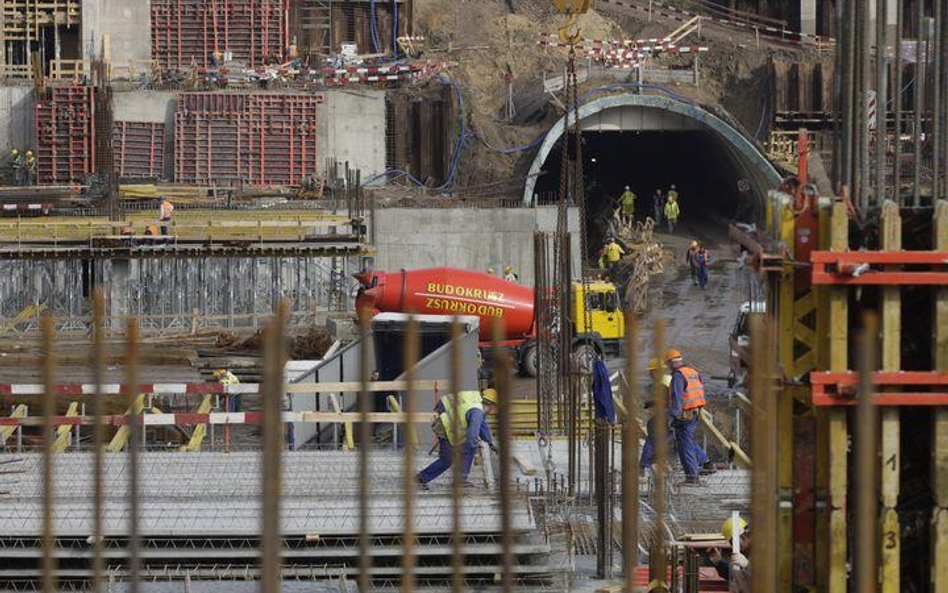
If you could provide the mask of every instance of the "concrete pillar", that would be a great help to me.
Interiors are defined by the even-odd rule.
[[[108,289],[109,315],[114,316],[129,315],[129,306],[128,283],[130,272],[130,261],[126,259],[116,259],[111,261],[111,276],[106,283]]]
[[[806,34],[815,35],[817,32],[817,0],[800,0],[800,10],[801,32]]]

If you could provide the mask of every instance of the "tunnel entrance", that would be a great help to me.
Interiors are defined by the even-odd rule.
[[[637,214],[641,219],[650,208],[655,188],[666,190],[674,183],[679,193],[683,224],[714,220],[719,227],[725,221],[761,222],[767,192],[780,186],[781,176],[750,139],[727,121],[695,104],[670,96],[625,93],[600,97],[582,104],[578,109],[579,126],[584,138],[583,165],[587,193],[589,245],[602,241],[606,218],[611,215],[611,201],[619,196],[628,184],[638,196]],[[561,162],[561,150],[565,118],[561,118],[549,131],[531,165],[524,190],[524,205],[536,204],[541,195],[557,194]]]
[[[701,130],[678,131],[584,132],[583,137],[584,176],[587,202],[589,245],[598,245],[604,240],[608,221],[616,205],[615,201],[628,185],[637,195],[636,218],[640,220],[651,214],[652,196],[658,188],[665,194],[673,183],[679,193],[682,224],[716,224],[722,220],[752,222],[759,216],[756,199],[750,185],[749,176],[740,163],[712,132]],[[542,195],[556,193],[561,169],[560,151],[562,144],[561,138],[554,147],[542,170],[546,173],[537,182],[536,191]]]

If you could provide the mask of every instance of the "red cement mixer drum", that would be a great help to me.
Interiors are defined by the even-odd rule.
[[[369,272],[355,276],[364,285],[356,303],[357,309],[369,308],[381,312],[396,312],[443,315],[467,315],[480,317],[481,338],[487,338],[495,319],[503,319],[506,339],[516,339],[528,336],[532,331],[534,315],[534,294],[531,288],[484,273],[450,268],[433,268],[392,273],[380,272]]]

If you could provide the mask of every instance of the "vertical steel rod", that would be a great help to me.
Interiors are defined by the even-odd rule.
[[[404,436],[403,485],[405,502],[404,509],[404,522],[402,538],[402,570],[401,593],[414,593],[416,582],[415,570],[416,566],[414,520],[415,478],[413,468],[413,462],[416,445],[416,431],[409,418],[405,426]],[[410,316],[407,321],[405,341],[404,358],[405,378],[407,383],[402,404],[402,411],[409,415],[414,412],[416,368],[419,356],[419,344],[418,323],[414,316]]]
[[[369,531],[370,511],[370,498],[369,494],[370,482],[370,450],[372,435],[371,426],[368,421],[368,416],[372,408],[372,393],[367,389],[370,378],[369,342],[371,335],[369,311],[363,310],[360,315],[360,341],[359,374],[360,387],[357,404],[360,415],[359,432],[359,554],[360,552],[358,585],[360,593],[370,591],[371,583],[370,573],[372,565],[370,553],[370,535]]]
[[[264,334],[264,349],[263,384],[261,390],[263,419],[262,434],[263,446],[262,481],[261,588],[262,593],[278,593],[281,589],[281,550],[282,546],[281,529],[282,427],[281,415],[284,394],[283,371],[286,357],[283,338],[287,319],[287,302],[279,302],[274,318],[267,324]]]
[[[888,0],[897,2],[897,17],[894,58],[895,70],[895,87],[893,91],[894,107],[894,137],[893,188],[893,200],[902,206],[901,185],[901,139],[903,127],[903,87],[903,65],[902,52],[904,20],[903,14],[904,6],[904,0]]]
[[[461,334],[461,327],[460,320],[456,317],[452,319],[450,351],[451,417],[455,420],[451,422],[452,458],[452,593],[463,593],[464,587],[464,578],[463,571],[464,557],[462,547],[463,543],[462,518],[462,483],[464,479],[462,471],[463,456],[462,449],[462,440],[464,436],[460,431],[459,410],[459,393],[461,389],[461,366],[459,345]]]
[[[856,53],[855,48],[856,38],[854,26],[843,26],[842,31],[842,41],[836,50],[844,53],[840,61],[842,70],[841,99],[842,108],[841,112],[842,124],[842,145],[840,185],[839,191],[845,186],[852,187],[853,182],[854,140],[855,131],[854,126],[854,119],[855,111],[853,103],[854,99]],[[855,7],[857,0],[841,0],[843,9],[843,22],[855,24]]]
[[[871,86],[871,23],[869,2],[865,0],[857,3],[858,68],[857,89],[856,97],[857,103],[857,119],[856,128],[858,132],[858,152],[856,156],[857,188],[858,188],[857,199],[860,206],[864,211],[869,207],[870,183],[869,132],[868,91]],[[877,120],[880,106],[877,97]]]
[[[55,379],[56,375],[55,324],[53,316],[45,312],[42,321],[42,345],[44,390],[42,406],[43,414],[43,537],[42,589],[44,593],[54,593],[57,589],[56,571],[57,567],[54,525],[55,496],[54,489],[54,452],[53,447],[55,436],[54,417],[56,413],[57,396]]]
[[[878,538],[877,494],[879,445],[877,409],[874,402],[874,392],[871,373],[876,370],[878,356],[876,350],[879,340],[879,324],[875,314],[867,313],[864,318],[863,329],[858,350],[859,378],[859,397],[854,441],[856,470],[854,475],[855,489],[855,518],[854,567],[855,593],[874,593],[878,590],[879,568],[877,558],[880,545]]]
[[[139,589],[140,557],[140,539],[138,526],[139,512],[139,440],[140,423],[139,412],[135,406],[140,387],[138,372],[139,356],[139,327],[137,318],[129,318],[127,330],[126,363],[126,387],[129,411],[127,448],[128,462],[128,506],[129,510],[128,523],[129,593],[137,593]]]
[[[881,206],[886,196],[886,168],[887,114],[888,110],[887,91],[886,29],[887,7],[888,3],[896,0],[876,0],[876,25],[875,34],[876,56],[876,109],[875,160],[875,187],[874,198],[876,205]]]
[[[510,414],[512,393],[510,375],[511,361],[507,349],[500,349],[495,358],[495,387],[498,392],[498,426],[500,469],[499,473],[501,504],[502,548],[501,571],[501,584],[503,593],[513,593],[514,538],[512,524],[512,513],[513,499],[511,470],[512,452],[511,423]],[[503,319],[495,319],[493,325],[493,337],[496,342],[502,342],[504,338]],[[486,458],[483,463],[490,463]]]
[[[927,59],[927,46],[923,52],[925,21],[924,0],[918,0],[916,4],[917,13],[916,62],[914,72],[914,107],[913,148],[914,153],[913,166],[913,195],[912,206],[919,206],[921,201],[921,180],[922,158],[921,141],[922,133],[922,114],[924,109],[925,63]]]
[[[655,450],[654,471],[654,499],[655,521],[653,526],[651,556],[651,579],[657,579],[663,583],[667,582],[667,556],[664,527],[665,521],[666,470],[668,457],[667,426],[667,396],[663,383],[659,380],[654,382],[654,391],[653,442]],[[655,325],[653,343],[655,355],[663,364],[666,360],[665,347],[665,321],[659,318]]]
[[[751,373],[752,418],[751,435],[752,457],[754,464],[752,480],[752,517],[751,526],[753,557],[754,564],[751,573],[753,591],[777,591],[779,580],[776,544],[778,532],[776,517],[777,496],[776,483],[778,472],[776,446],[777,439],[776,430],[776,407],[774,350],[771,324],[760,314],[754,314],[751,318],[751,341],[753,345]]]
[[[102,386],[104,382],[106,354],[105,349],[105,338],[103,330],[104,310],[104,296],[101,288],[96,288],[93,294],[93,380],[95,387],[92,407],[94,416],[93,437],[94,474],[93,531],[92,593],[101,593],[103,575],[105,571],[103,521],[102,513],[104,501],[103,486],[103,474],[104,468],[103,455],[104,439]]]
[[[622,477],[623,481],[622,492],[622,529],[623,573],[625,581],[625,591],[633,591],[635,587],[635,575],[638,559],[638,516],[639,474],[637,465],[638,451],[638,391],[636,365],[638,360],[637,351],[637,334],[636,317],[631,308],[626,313],[626,335],[625,346],[626,366],[626,388],[624,392],[624,404],[626,411],[626,417],[622,429]]]

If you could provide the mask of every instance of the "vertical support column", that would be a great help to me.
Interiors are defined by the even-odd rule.
[[[932,486],[934,498],[932,556],[932,593],[948,593],[948,407],[934,408]],[[935,370],[948,371],[948,287],[938,287],[936,291],[936,307],[934,356]],[[940,199],[936,204],[934,217],[935,239],[935,250],[948,251],[948,202]]]
[[[817,35],[817,0],[800,0],[800,19],[801,33],[812,35]]]
[[[847,525],[848,497],[847,455],[850,447],[846,409],[836,406],[828,411],[828,437],[830,528],[828,565],[829,569],[827,592],[832,593],[847,593],[848,536]],[[848,364],[848,287],[830,287],[830,371],[846,371]],[[848,252],[848,214],[844,202],[834,202],[831,224],[831,251]]]
[[[825,560],[828,556],[830,541],[829,533],[830,511],[828,502],[829,470],[828,419],[826,414],[818,411],[816,415],[816,464],[815,471],[816,495],[815,548],[814,552],[815,578],[816,587],[823,587],[828,581],[828,564]],[[829,338],[830,334],[829,289],[825,286],[814,287],[817,300],[816,313],[816,333],[820,341],[817,351],[817,369],[829,369]],[[822,202],[819,206],[818,223],[819,250],[826,250],[830,249],[832,204]]]
[[[898,407],[886,406],[881,413],[881,492],[882,500],[880,534],[881,538],[881,563],[882,593],[898,593],[900,589],[900,523],[896,507],[898,502],[900,483],[900,419]],[[882,371],[899,371],[901,366],[900,354],[901,332],[901,298],[899,286],[887,286],[882,289]],[[890,252],[902,249],[901,217],[899,207],[895,202],[887,200],[883,203],[882,218],[882,248]]]

